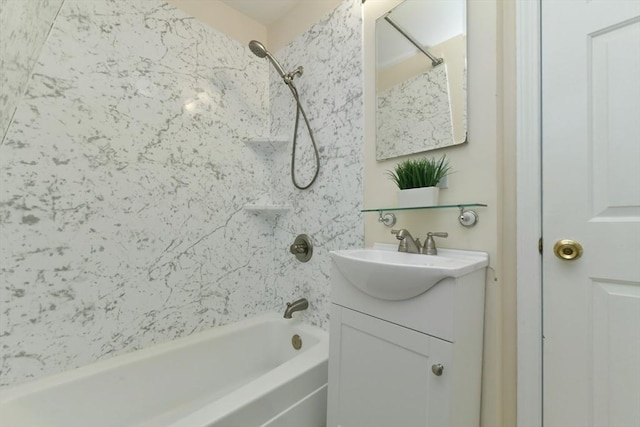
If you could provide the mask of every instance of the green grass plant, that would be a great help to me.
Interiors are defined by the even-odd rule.
[[[386,171],[390,178],[397,185],[400,190],[436,186],[440,180],[449,174],[451,169],[445,155],[438,159],[430,158],[410,159],[403,161],[396,165],[393,171]]]

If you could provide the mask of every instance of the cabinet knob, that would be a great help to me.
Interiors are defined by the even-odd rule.
[[[441,364],[435,364],[433,365],[432,366],[432,371],[436,376],[440,376],[442,375],[444,370],[444,366]]]

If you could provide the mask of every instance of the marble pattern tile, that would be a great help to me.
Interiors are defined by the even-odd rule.
[[[12,117],[29,79],[55,18],[64,0],[0,0],[0,143],[4,137]]]
[[[272,157],[272,187],[283,190],[294,210],[274,229],[275,248],[288,248],[297,234],[309,234],[315,243],[314,255],[311,261],[302,265],[286,253],[277,253],[273,266],[277,269],[274,277],[280,278],[269,283],[269,292],[282,302],[305,296],[310,300],[310,309],[303,315],[312,323],[327,328],[330,298],[330,250],[363,246],[362,192],[363,160],[363,78],[361,52],[361,2],[357,0],[345,0],[338,8],[291,43],[274,54],[288,71],[299,65],[304,66],[304,74],[295,80],[302,104],[309,118],[319,150],[321,163],[318,179],[309,190],[300,191],[293,187],[289,172],[295,114],[295,103],[289,91],[275,71],[271,69],[271,135],[282,135],[289,138],[284,155]],[[307,184],[313,176],[315,163],[307,129],[300,121],[295,176],[301,184]]]
[[[318,139],[322,166],[317,183],[308,191],[295,190],[289,180],[290,142],[264,150],[244,140],[272,135],[290,138],[294,112],[291,96],[266,61],[257,59],[248,48],[157,0],[131,2],[124,0],[65,0],[37,63],[0,152],[0,345],[2,349],[1,384],[18,383],[271,310],[283,310],[285,302],[305,295],[312,307],[301,315],[314,324],[328,327],[329,250],[362,245],[362,68],[360,60],[360,1],[348,0],[277,54],[287,65],[305,65],[305,74],[296,82]],[[316,243],[314,259],[301,264],[287,251],[296,234],[309,233]],[[293,206],[285,213],[254,213],[243,210],[244,204],[267,199]],[[307,178],[310,156],[303,136],[298,169],[303,182]]]
[[[263,272],[258,266],[270,252],[271,240],[257,237],[272,234],[272,225],[257,222],[241,208],[264,181],[264,164],[242,140],[268,131],[268,64],[255,61],[247,48],[159,1],[65,0],[5,139],[0,158],[0,247],[2,382],[7,384],[55,372],[243,317],[248,313],[263,310],[260,295]]]
[[[444,147],[454,144],[451,110],[446,64],[427,71],[390,88],[377,95],[376,128],[376,159],[381,160]]]

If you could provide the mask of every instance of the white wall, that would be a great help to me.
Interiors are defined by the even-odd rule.
[[[302,1],[283,16],[268,26],[268,41],[271,48],[277,50],[287,45],[293,40],[301,36],[309,30],[312,26],[324,20],[341,4],[346,0],[314,0],[312,1]],[[360,13],[359,9],[354,9],[354,12]]]
[[[166,0],[171,4],[181,9],[192,16],[243,44],[247,44],[252,39],[258,40],[265,44],[272,53],[281,49],[306,32],[320,21],[327,18],[344,0],[317,0],[301,2],[274,22],[267,26],[241,13],[219,0]]]
[[[209,26],[223,33],[246,46],[251,39],[259,40],[266,44],[267,41],[267,28],[259,22],[241,13],[219,0],[210,0],[206,1],[198,0],[167,0],[168,3],[183,11]]]
[[[394,228],[405,228],[423,240],[428,231],[448,231],[449,239],[437,239],[440,247],[458,248],[485,251],[490,254],[491,267],[487,276],[482,411],[482,426],[500,426],[502,421],[502,289],[505,285],[501,277],[502,268],[499,238],[501,234],[502,195],[499,191],[502,177],[501,146],[501,106],[498,101],[498,77],[501,72],[499,57],[499,31],[500,9],[496,1],[469,1],[468,6],[468,103],[469,144],[425,153],[431,156],[439,156],[446,153],[455,172],[448,179],[448,189],[441,191],[440,202],[446,204],[477,202],[489,204],[487,208],[477,208],[481,220],[474,228],[464,228],[457,221],[458,212],[454,209],[406,212],[397,212],[398,222]],[[398,4],[400,0],[368,0],[364,6],[365,135],[365,183],[364,206],[370,208],[394,206],[396,189],[385,173],[403,158],[377,162],[375,158],[375,65],[374,22],[378,17]],[[367,246],[377,242],[397,243],[388,228],[377,222],[377,213],[370,213],[365,215],[365,242]]]

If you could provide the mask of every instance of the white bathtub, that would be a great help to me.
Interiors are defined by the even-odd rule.
[[[24,384],[0,390],[0,427],[144,427],[265,426],[319,427],[325,425],[328,348],[328,334],[321,329],[282,318],[281,314],[271,313],[211,330]],[[294,333],[302,337],[302,348],[295,351],[291,342]]]

